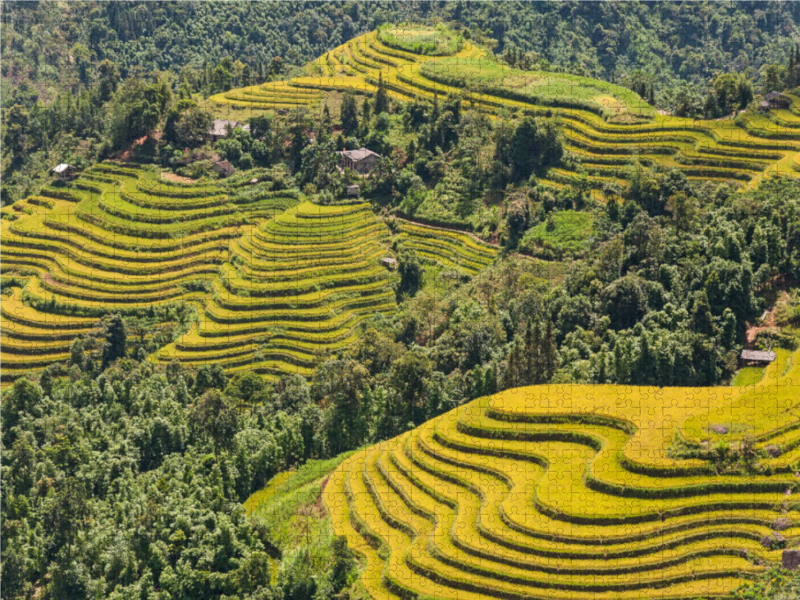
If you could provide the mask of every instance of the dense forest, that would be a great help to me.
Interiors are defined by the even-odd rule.
[[[4,7],[4,76],[18,83],[23,77],[46,85],[62,82],[78,85],[92,79],[86,68],[107,58],[118,64],[124,77],[133,68],[179,72],[185,65],[197,69],[229,57],[242,62],[260,75],[275,57],[297,67],[332,48],[383,23],[410,20],[452,22],[472,32],[483,34],[497,41],[496,52],[528,53],[531,63],[542,61],[569,71],[617,82],[638,69],[648,72],[663,90],[680,80],[702,85],[716,72],[747,72],[757,77],[762,66],[788,60],[789,42],[796,33],[797,6],[791,2],[637,3],[511,2],[500,5],[463,2],[395,2],[277,3],[115,3],[87,2],[71,3],[67,10],[52,11],[46,5],[9,2]]]
[[[356,181],[393,237],[397,261],[396,310],[391,316],[376,314],[361,323],[356,340],[338,355],[324,357],[309,378],[292,374],[271,382],[252,372],[227,373],[220,364],[156,364],[147,357],[170,340],[143,335],[158,319],[112,313],[72,343],[69,359],[14,382],[2,396],[2,598],[53,598],[294,600],[367,597],[357,580],[358,561],[347,545],[328,530],[287,534],[275,524],[249,517],[241,504],[281,472],[316,465],[330,472],[342,455],[400,434],[469,401],[513,387],[543,383],[708,386],[730,383],[749,329],[782,293],[773,328],[762,328],[751,341],[757,347],[795,350],[797,338],[779,329],[800,326],[800,296],[790,288],[800,279],[800,189],[793,177],[774,177],[751,189],[722,178],[698,183],[680,169],[630,157],[624,186],[611,182],[592,190],[580,156],[568,149],[558,117],[511,110],[495,120],[458,96],[398,102],[381,79],[372,98],[345,92],[335,110],[249,114],[249,126],[212,143],[204,136],[215,115],[207,100],[210,95],[299,73],[302,65],[352,37],[391,21],[443,22],[466,38],[488,45],[503,65],[594,76],[629,88],[654,105],[682,116],[716,118],[751,106],[757,92],[795,88],[800,82],[800,6],[790,2],[537,3],[405,2],[270,3],[254,2],[80,2],[60,4],[5,2],[2,7],[2,205],[9,206],[41,190],[50,167],[64,160],[80,168],[113,156],[210,184],[217,181],[212,164],[220,158],[278,191],[298,190],[321,205],[342,204],[346,186]],[[402,219],[456,229],[492,245],[500,258],[474,276],[434,265],[401,241]],[[334,151],[365,146],[383,156],[368,180],[341,169]],[[772,571],[736,598],[792,598],[800,582]],[[558,188],[545,182],[547,170],[566,165],[579,176]],[[196,316],[182,304],[162,319],[188,330]],[[301,524],[318,503],[318,493],[285,520]],[[3,275],[3,293],[25,282]]]
[[[248,375],[228,378],[216,368],[203,369],[193,375],[175,365],[155,371],[151,364],[124,359],[96,377],[74,365],[67,381],[45,376],[39,385],[22,378],[4,397],[3,458],[3,598],[99,598],[297,600],[366,597],[356,582],[358,561],[346,544],[318,522],[317,512],[301,509],[318,503],[319,490],[305,496],[299,511],[291,504],[270,521],[249,518],[240,503],[278,472],[312,458],[297,474],[304,480],[329,471],[343,459],[319,461],[363,440],[383,436],[371,411],[381,408],[369,392],[370,375],[360,363],[326,365],[326,373],[310,387],[302,378],[289,379],[276,390],[265,389],[261,378]],[[735,594],[733,600],[782,600],[797,597],[800,575],[772,570]],[[331,394],[332,404],[321,410],[316,401],[320,394]],[[354,387],[363,386],[356,400],[345,398]],[[286,536],[287,526],[297,529]]]

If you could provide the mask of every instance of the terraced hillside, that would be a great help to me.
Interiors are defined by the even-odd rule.
[[[796,473],[800,459],[800,435],[797,430],[799,356],[782,352],[759,385],[736,388],[645,388],[614,386],[541,386],[516,389],[473,401],[396,438],[352,455],[332,476],[323,494],[336,530],[367,560],[362,582],[373,598],[424,597],[469,599],[488,598],[596,599],[722,597],[781,556],[779,540],[798,535],[799,504],[792,499],[800,488]],[[735,453],[748,445],[745,433],[753,436],[756,458],[724,466],[704,451],[703,439],[713,448],[721,442]],[[697,452],[686,459],[673,459],[676,435]]]
[[[162,351],[159,358],[193,364],[215,361],[232,370],[245,369],[272,375],[288,372],[310,373],[315,365],[326,356],[332,355],[355,339],[357,323],[376,313],[389,313],[397,307],[390,273],[379,262],[388,253],[389,231],[374,215],[368,203],[326,207],[305,202],[265,223],[248,235],[239,238],[230,246],[231,258],[222,268],[222,278],[214,282],[214,291],[197,326],[188,334]]]
[[[89,168],[69,187],[47,187],[42,193],[3,209],[4,215],[0,229],[2,237],[2,273],[5,280],[18,285],[2,303],[2,373],[5,384],[25,372],[65,360],[74,337],[92,330],[98,318],[110,311],[132,314],[177,300],[205,302],[207,285],[218,278],[219,268],[229,259],[230,241],[248,234],[256,223],[299,202],[296,191],[273,192],[262,186],[244,186],[244,181],[229,179],[225,185],[186,186],[174,184],[160,178],[157,173],[105,162]]]
[[[393,284],[399,276],[381,265],[381,259],[391,255],[391,230],[374,215],[368,203],[326,207],[304,201],[296,190],[271,191],[268,177],[254,185],[249,182],[256,172],[241,173],[220,183],[180,184],[163,179],[158,172],[117,163],[101,163],[89,168],[70,186],[45,188],[41,194],[2,209],[2,274],[6,291],[0,316],[3,383],[9,383],[26,372],[69,360],[72,340],[96,329],[100,316],[116,311],[133,316],[176,301],[191,302],[200,317],[191,329],[152,358],[195,365],[215,360],[231,371],[248,368],[272,378],[291,371],[309,375],[316,364],[354,342],[360,322],[376,313],[390,313],[397,309]],[[498,249],[463,233],[403,222],[396,237],[428,260],[471,276],[493,261]]]
[[[487,266],[495,259],[499,252],[499,248],[484,242],[464,232],[429,226],[403,220],[395,220],[399,233],[398,237],[404,246],[413,250],[425,261],[438,264],[449,269],[454,269],[466,275],[474,275]]]
[[[763,177],[778,173],[792,173],[800,169],[799,98],[790,108],[766,115],[745,113],[736,118],[711,121],[685,119],[659,114],[630,90],[603,82],[564,74],[522,71],[498,64],[485,50],[469,42],[441,43],[432,51],[429,47],[434,36],[417,31],[403,44],[404,28],[395,27],[365,34],[323,55],[307,67],[308,75],[286,81],[234,90],[212,97],[217,104],[245,112],[252,109],[281,109],[299,105],[313,107],[328,101],[331,95],[350,89],[366,95],[374,94],[380,76],[393,96],[400,100],[441,98],[459,93],[469,105],[493,115],[509,110],[538,115],[559,115],[569,150],[578,155],[590,176],[589,182],[596,190],[608,182],[625,180],[633,157],[644,163],[680,167],[690,179],[756,183]],[[566,169],[550,169],[548,181],[557,185],[571,182],[576,174]]]

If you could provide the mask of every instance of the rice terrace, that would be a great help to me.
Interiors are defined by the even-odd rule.
[[[1,598],[5,599],[298,600],[436,599],[569,600],[788,600],[800,597],[800,5],[789,2],[271,2],[5,2],[2,6],[2,201],[0,207]]]

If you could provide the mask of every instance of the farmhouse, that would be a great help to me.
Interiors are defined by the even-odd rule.
[[[220,173],[223,177],[227,177],[231,175],[235,172],[235,169],[229,161],[225,160],[214,163],[213,168],[214,172]]]
[[[360,192],[360,186],[355,184],[353,185],[347,185],[346,188],[346,192],[347,196],[358,196]]]
[[[55,175],[56,179],[60,181],[68,181],[72,179],[75,175],[75,171],[74,167],[70,165],[65,163],[61,163],[52,169],[52,171]]]
[[[395,269],[397,266],[397,260],[391,257],[385,257],[381,260],[381,264],[385,267],[391,270]]]
[[[208,140],[213,142],[226,137],[235,129],[239,127],[243,129],[243,131],[249,131],[249,125],[243,125],[236,121],[220,119],[215,119],[212,124],[211,128],[205,133]]]
[[[740,356],[740,364],[743,366],[765,366],[772,362],[776,359],[776,353],[771,351],[766,351],[750,350],[744,349]]]
[[[337,152],[341,158],[341,165],[343,169],[348,168],[354,170],[361,174],[369,173],[377,164],[382,159],[380,155],[366,148],[363,147],[356,150],[348,150]]]
[[[788,108],[791,103],[791,99],[784,94],[774,91],[772,91],[764,96],[764,100],[761,102],[760,106],[762,110],[766,110],[778,108]]]

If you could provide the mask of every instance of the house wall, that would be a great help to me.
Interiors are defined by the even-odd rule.
[[[365,173],[371,171],[377,164],[379,159],[374,156],[368,156],[357,163],[355,169],[360,173]]]
[[[357,162],[349,157],[342,155],[342,167],[351,169],[362,174],[371,171],[377,164],[380,159],[375,156],[369,156]]]

